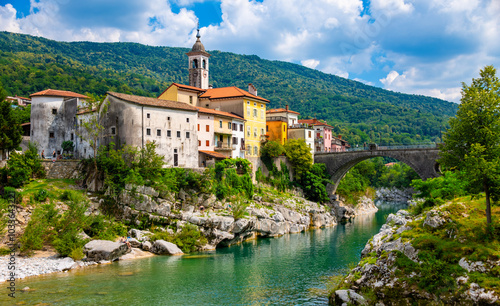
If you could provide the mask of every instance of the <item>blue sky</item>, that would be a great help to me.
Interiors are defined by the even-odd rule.
[[[218,50],[244,54],[254,54],[266,59],[287,61],[394,91],[427,95],[459,103],[461,82],[470,83],[472,78],[478,77],[479,69],[490,63],[500,68],[500,1],[496,0],[147,0],[0,0],[0,30],[30,34],[60,41],[88,41],[107,42],[128,41],[160,46],[190,47],[194,43],[197,23],[200,23],[202,40],[207,50]]]

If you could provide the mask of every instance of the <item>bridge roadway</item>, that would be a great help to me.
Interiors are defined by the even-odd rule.
[[[430,178],[439,177],[439,166],[437,162],[439,149],[435,147],[431,148],[396,148],[398,149],[379,147],[378,149],[368,150],[360,150],[341,152],[315,153],[314,160],[315,163],[324,163],[331,178],[334,183],[333,186],[329,186],[328,191],[333,194],[336,190],[340,181],[349,170],[358,163],[367,159],[381,156],[394,158],[406,164],[416,171],[420,178],[424,180]]]

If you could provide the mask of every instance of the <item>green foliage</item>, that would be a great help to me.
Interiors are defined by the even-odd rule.
[[[269,171],[273,171],[275,167],[273,163],[273,158],[275,158],[284,154],[285,153],[285,149],[283,145],[279,142],[277,141],[268,141],[262,146],[261,147],[261,159],[264,163]]]
[[[252,199],[254,188],[250,174],[251,172],[250,163],[248,160],[240,158],[236,158],[234,159],[225,159],[216,163],[214,173],[214,186],[215,194],[218,199],[222,199],[238,195],[242,195],[249,199]]]
[[[64,140],[61,146],[63,150],[63,152],[72,152],[74,149],[74,143],[72,141],[68,140],[65,141]]]
[[[28,149],[22,154],[17,152],[13,152],[10,156],[10,158],[7,162],[9,179],[8,184],[17,188],[22,186],[28,182],[29,182],[30,178],[34,178],[36,177],[40,178],[45,176],[45,171],[41,163],[40,158],[38,154],[36,146],[30,143]]]
[[[500,115],[500,81],[496,75],[496,69],[492,66],[487,66],[480,71],[480,78],[473,80],[470,86],[463,83],[461,103],[455,118],[450,119],[450,128],[444,135],[444,143],[440,149],[440,163],[445,167],[451,170],[458,170],[463,171],[463,178],[467,183],[469,192],[473,193],[486,192],[486,211],[487,223],[491,223],[491,213],[490,196],[495,200],[500,199]]]
[[[189,253],[194,252],[200,249],[207,243],[207,239],[203,236],[196,226],[188,223],[183,227],[179,233],[171,234],[167,232],[160,232],[156,233],[150,237],[152,242],[159,240],[164,240],[175,244],[185,253]]]
[[[46,189],[41,189],[37,191],[34,196],[34,200],[38,202],[43,202],[47,199],[49,195]]]
[[[324,120],[335,127],[334,131],[352,144],[368,142],[401,143],[419,141],[439,141],[441,127],[446,126],[447,118],[455,114],[458,105],[429,97],[397,93],[325,73],[292,63],[264,60],[254,55],[248,56],[211,50],[211,83],[217,88],[228,86],[246,87],[250,81],[258,88],[261,95],[271,101],[270,108],[281,107],[288,103],[291,109],[300,112],[304,118],[313,117]],[[27,95],[50,87],[84,93],[104,94],[111,91],[156,97],[173,82],[188,84],[188,75],[185,69],[185,54],[188,50],[184,48],[153,47],[132,43],[57,42],[38,37],[2,32],[0,38],[2,72],[0,79],[10,95]]]
[[[436,178],[430,179],[423,181],[421,179],[413,180],[411,185],[417,193],[413,196],[417,198],[432,199],[440,198],[444,200],[450,200],[455,198],[466,194],[465,189],[465,182],[460,179],[462,175],[457,172],[445,171],[442,176]]]
[[[299,180],[303,174],[310,170],[313,163],[311,150],[306,143],[304,139],[289,139],[285,144],[286,155],[292,165],[294,173],[295,179]]]
[[[246,208],[248,207],[249,203],[247,202],[235,199],[235,200],[231,202],[232,204],[232,214],[235,221],[244,217],[246,212]]]
[[[95,216],[91,216],[88,223],[91,225],[86,229],[85,233],[94,239],[109,240],[114,241],[118,237],[122,237],[127,235],[127,230],[126,226],[121,223],[117,222],[112,218],[109,218],[102,215],[97,215]]]
[[[17,149],[22,140],[22,129],[20,125],[16,120],[16,118],[12,109],[11,105],[8,101],[4,101],[5,97],[5,93],[0,83],[0,150],[5,150],[9,151],[12,150]]]

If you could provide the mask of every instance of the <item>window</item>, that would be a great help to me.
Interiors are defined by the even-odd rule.
[[[171,137],[171,130],[167,130],[167,137]]]
[[[208,140],[206,140],[206,145],[207,147],[210,146],[210,141]]]
[[[200,131],[200,124],[197,125],[197,130]]]
[[[201,141],[199,140],[198,142],[198,146],[201,146]]]
[[[249,145],[248,144],[246,148],[247,154],[251,155],[251,146]]]
[[[247,105],[251,104],[250,103],[250,101],[247,101]]]
[[[262,104],[260,104],[260,106],[262,109],[264,105]]]
[[[186,132],[186,138],[190,138],[190,132]]]
[[[192,104],[193,102],[193,97],[191,96],[189,96],[189,103]]]
[[[254,128],[254,137],[257,137],[257,128]]]
[[[240,124],[240,132],[243,132],[243,124]]]
[[[54,138],[55,136],[54,137],[54,132],[49,132],[49,138]]]
[[[70,136],[71,141],[75,140],[74,139],[74,135],[72,132]]]
[[[232,123],[232,130],[237,131],[237,125],[234,123]]]
[[[167,117],[167,120],[170,121],[172,119],[169,117]]]
[[[266,134],[264,132],[264,130],[265,129],[261,128],[261,135],[262,135]]]
[[[161,136],[161,130],[159,129],[157,129],[157,136]]]
[[[231,129],[231,122],[228,122],[228,129]]]
[[[266,132],[270,131],[269,130],[268,125],[266,125]]]
[[[220,128],[222,128],[222,123],[223,125],[222,120],[219,121],[220,125]]]
[[[308,130],[308,137],[311,138],[312,136],[310,135],[312,135],[310,130],[309,132]]]
[[[256,146],[254,146],[254,155],[256,155],[257,157],[258,153],[258,147]]]
[[[80,120],[80,126],[83,126],[83,120]]]
[[[189,123],[189,118],[186,118],[186,122]]]
[[[286,132],[286,125],[283,125],[283,132]]]
[[[257,113],[257,109],[253,109],[253,117],[257,117],[258,116]]]
[[[247,116],[250,116],[250,108],[251,107],[247,106]]]
[[[117,128],[113,127],[111,129],[111,134],[114,135],[116,134],[116,129]]]
[[[152,129],[148,128],[146,130],[146,135],[149,136],[151,135],[151,130]]]
[[[181,132],[179,131],[177,131],[177,138],[180,138],[181,136]]]
[[[232,141],[234,145],[238,145],[238,138],[236,137],[232,137]]]
[[[254,102],[254,106],[257,106],[257,104],[258,103]]]
[[[146,115],[149,120],[150,118],[150,113],[147,113]]]
[[[207,125],[206,126],[206,132],[209,132],[210,130],[209,126],[210,127],[211,126]]]
[[[223,135],[220,135],[219,137],[219,141],[222,142],[223,142]]]
[[[262,109],[260,112],[261,117],[260,115],[261,119],[264,119],[264,113]]]
[[[53,108],[52,110],[52,114],[55,115],[57,114],[57,109]]]
[[[316,136],[318,139],[320,137],[320,133],[318,132]]]
[[[250,137],[251,133],[251,127],[248,126],[247,129],[247,137]]]

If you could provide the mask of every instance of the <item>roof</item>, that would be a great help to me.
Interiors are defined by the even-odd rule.
[[[199,150],[199,152],[200,152],[215,158],[225,159],[229,157],[223,155],[223,154],[213,151]]]
[[[30,98],[34,96],[45,96],[62,97],[66,97],[81,98],[88,99],[88,97],[84,95],[76,93],[69,91],[46,89],[46,90],[31,94]]]
[[[230,86],[232,87],[227,87],[208,89],[202,94],[201,93],[200,98],[216,99],[233,98],[245,97],[250,98],[264,102],[268,103],[270,101],[261,97],[256,96],[244,90],[238,88],[234,86]]]
[[[236,114],[212,109],[200,107],[196,107],[200,113],[210,114],[228,117],[235,118],[241,120],[245,120],[244,118]]]
[[[320,121],[315,118],[316,119],[306,119],[298,120],[299,123],[303,123],[308,124],[315,126],[326,126],[332,128],[333,128],[332,126],[324,122]]]
[[[182,89],[198,92],[204,92],[207,90],[196,87],[185,85],[177,83],[173,83],[165,89],[158,97],[159,97],[165,93],[170,87],[175,86]]]
[[[177,109],[189,111],[193,111],[197,112],[198,110],[194,107],[190,105],[185,103],[167,100],[163,100],[155,98],[139,96],[120,93],[112,92],[107,92],[107,94],[119,99],[136,104],[164,108]]]
[[[277,113],[286,112],[295,114],[300,115],[300,113],[294,111],[283,109],[285,108],[279,108],[277,109],[271,109],[266,111],[266,114],[271,113]]]

